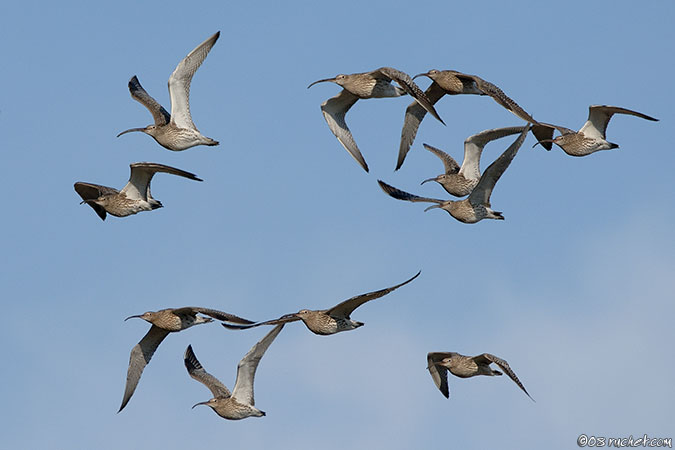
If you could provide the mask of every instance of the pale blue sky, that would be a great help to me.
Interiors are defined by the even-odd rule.
[[[673,106],[675,4],[668,2],[462,2],[193,2],[191,7],[175,2],[5,2],[0,20],[1,80],[0,102],[3,208],[0,283],[5,318],[0,336],[6,353],[1,396],[2,448],[108,449],[131,448],[342,448],[575,449],[577,435],[673,437],[675,280]],[[471,96],[444,98],[436,106],[447,127],[427,117],[401,171],[393,172],[407,98],[358,101],[346,118],[372,172],[364,173],[329,131],[318,106],[341,89],[329,83],[305,89],[317,79],[390,65],[413,75],[433,68],[461,70],[494,82],[537,119],[579,129],[591,104],[618,105],[659,118],[659,123],[619,115],[609,124],[608,137],[621,148],[578,159],[536,148],[530,136],[494,191],[491,204],[507,218],[465,226],[438,209],[424,213],[424,206],[390,199],[377,187],[377,178],[419,195],[447,197],[439,185],[418,183],[441,172],[441,163],[421,147],[424,141],[461,159],[463,139],[485,129],[522,124],[520,120],[488,98]],[[422,275],[411,284],[356,311],[353,318],[367,324],[354,332],[318,337],[297,323],[287,326],[262,360],[256,379],[256,405],[269,415],[237,422],[224,421],[207,408],[189,408],[211,394],[187,375],[181,357],[190,343],[204,366],[232,388],[238,361],[268,329],[233,332],[216,325],[202,325],[168,337],[156,353],[127,408],[118,415],[130,350],[150,326],[141,320],[122,322],[126,316],[166,308],[198,304],[261,321],[304,308],[326,308],[351,296],[399,283],[422,269]],[[197,127],[222,145],[171,153],[140,132],[115,138],[119,131],[152,123],[148,111],[129,97],[127,79],[136,74],[147,91],[169,109],[167,79],[181,58],[218,29],[222,35],[193,81],[190,106]],[[166,208],[122,219],[100,220],[73,190],[75,180],[122,187],[128,178],[130,162],[163,162],[198,174],[203,184],[161,174],[153,180],[153,194]],[[425,369],[428,351],[490,352],[507,359],[537,403],[532,402],[506,377],[450,378],[451,399],[442,398]],[[483,168],[510,144],[511,136],[485,147]]]

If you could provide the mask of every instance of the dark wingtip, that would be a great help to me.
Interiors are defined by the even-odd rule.
[[[124,399],[117,413],[118,414],[125,408],[128,403],[129,399],[126,399],[125,401]]]
[[[383,181],[378,179],[377,181],[382,190],[383,190],[387,193],[389,193],[392,188],[393,187],[389,185]]]
[[[231,330],[241,330],[251,328],[253,327],[249,325],[237,325],[225,323],[221,322],[221,325],[225,328]]]

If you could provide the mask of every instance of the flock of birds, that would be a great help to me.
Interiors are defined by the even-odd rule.
[[[406,108],[396,169],[401,167],[411,147],[424,116],[428,113],[444,124],[434,106],[445,94],[489,95],[499,104],[526,122],[525,126],[490,129],[468,137],[464,143],[464,158],[460,166],[448,153],[424,143],[425,148],[439,158],[444,166],[444,173],[421,182],[436,181],[451,196],[468,198],[462,200],[444,200],[419,196],[405,192],[378,179],[379,185],[385,193],[399,200],[433,203],[428,209],[441,208],[463,223],[475,223],[483,219],[503,219],[502,213],[491,209],[490,197],[496,183],[511,163],[530,130],[539,144],[550,151],[554,143],[570,156],[585,156],[600,150],[618,148],[617,144],[606,141],[606,128],[613,114],[628,114],[652,121],[657,119],[632,110],[611,106],[590,105],[588,120],[579,131],[537,121],[498,87],[476,76],[450,70],[432,70],[412,77],[388,66],[373,71],[347,75],[343,74],[313,82],[308,87],[324,82],[334,82],[343,88],[339,94],[322,103],[321,110],[330,129],[342,145],[367,173],[369,168],[345,121],[346,114],[358,99],[410,96],[415,100]],[[119,412],[128,404],[139,382],[144,369],[163,340],[171,333],[216,320],[228,329],[241,330],[266,325],[275,325],[239,362],[235,384],[231,393],[224,384],[204,369],[190,345],[185,351],[184,362],[188,374],[211,390],[213,398],[193,406],[208,405],[221,417],[234,420],[265,415],[255,404],[253,392],[254,378],[260,360],[287,322],[302,321],[313,334],[326,335],[353,330],[364,324],[350,318],[355,309],[367,302],[381,297],[409,283],[419,276],[419,272],[408,280],[391,287],[355,296],[327,309],[317,310],[304,309],[272,320],[257,322],[217,310],[199,307],[170,308],[128,317],[144,319],[151,324],[150,330],[131,350],[125,389]],[[130,132],[142,132],[153,137],[158,144],[170,150],[180,151],[199,145],[216,146],[218,142],[201,134],[192,121],[189,105],[190,84],[194,75],[219,37],[218,32],[201,43],[182,60],[171,75],[168,84],[171,102],[170,114],[142,87],[137,77],[132,77],[128,84],[131,97],[147,108],[153,116],[154,123],[143,128],[132,128],[119,133],[118,137]],[[202,182],[195,174],[158,163],[139,162],[131,164],[131,174],[128,182],[121,190],[92,183],[76,182],[75,190],[103,221],[108,213],[119,218],[159,208],[163,205],[151,196],[150,183],[155,173],[163,172]],[[505,359],[486,353],[472,357],[453,352],[432,352],[427,355],[428,369],[435,384],[445,397],[449,399],[448,372],[461,378],[502,375],[501,371],[491,369],[492,362],[509,376],[525,394],[532,398]],[[483,149],[489,142],[516,134],[516,139],[481,175],[480,160]],[[413,80],[424,75],[433,81],[423,92]],[[552,137],[557,129],[559,136]]]

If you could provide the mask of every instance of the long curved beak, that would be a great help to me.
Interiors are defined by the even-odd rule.
[[[205,402],[201,402],[194,405],[193,405],[191,409],[195,409],[193,408],[200,405],[206,405],[210,402],[206,401]]]
[[[416,75],[412,77],[413,80],[421,76],[428,76],[428,72],[424,73],[421,73]]]
[[[132,318],[140,318],[143,316],[141,315],[132,315],[134,316],[130,316],[124,319],[124,321],[126,321]]]
[[[532,148],[537,147],[535,146],[544,143],[554,143],[554,140],[552,139],[546,139],[536,142],[532,147]]]
[[[420,183],[421,185],[427,182],[432,181],[437,181],[438,179],[438,177],[433,177],[435,178],[430,178],[425,180]]]
[[[145,128],[133,128],[124,131],[118,134],[117,137],[119,137],[124,134],[131,132],[144,132],[145,130]]]
[[[434,204],[436,205],[432,205],[428,207],[423,211],[426,212],[429,210],[436,208],[440,208],[443,206],[440,204]]]
[[[318,80],[310,84],[307,88],[308,89],[312,86],[319,83],[326,82],[335,82],[336,80],[335,76],[334,78],[330,78]]]

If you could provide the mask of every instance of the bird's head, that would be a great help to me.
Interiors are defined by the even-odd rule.
[[[128,317],[123,320],[128,320],[132,318],[140,318],[149,322],[151,322],[154,317],[156,314],[156,312],[149,311],[139,315],[133,315]]]
[[[538,141],[534,144],[532,148],[536,147],[538,145],[542,145],[543,148],[544,146],[547,150],[551,150],[549,145],[548,147],[543,144],[548,143],[553,143],[559,145],[560,145],[560,141],[563,136],[559,136],[554,139],[543,139]]]
[[[344,74],[340,74],[336,76],[337,77],[318,80],[312,83],[308,86],[308,89],[314,85],[319,83],[326,82],[333,82],[341,86],[343,86],[344,83],[348,76]]]
[[[442,174],[435,177],[427,179],[421,182],[421,185],[426,183],[427,182],[434,181],[440,184],[442,184],[449,179],[447,174]]]
[[[193,409],[197,406],[202,405],[206,405],[212,407],[210,408],[215,408],[218,402],[218,399],[216,398],[211,398],[210,400],[203,402],[198,403],[192,406],[192,410]]]
[[[132,132],[142,132],[149,135],[154,137],[156,133],[157,127],[154,123],[143,128],[134,128],[126,130],[118,134],[117,137],[119,137],[124,134]]]
[[[431,79],[434,80],[434,76],[435,77],[441,72],[435,69],[432,69],[427,72],[418,74],[413,77],[413,80],[421,76],[426,76]]]

